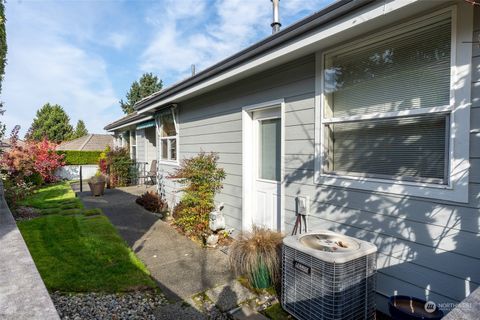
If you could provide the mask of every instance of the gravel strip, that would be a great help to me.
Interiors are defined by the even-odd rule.
[[[91,293],[79,294],[69,294],[57,292],[52,293],[51,297],[61,319],[78,320],[89,319],[113,319],[117,320],[128,319],[157,319],[154,315],[154,310],[164,305],[169,303],[163,294],[159,293],[138,291],[130,293],[114,294]]]
[[[41,216],[39,210],[31,207],[20,206],[13,211],[13,215],[16,221],[29,220]]]

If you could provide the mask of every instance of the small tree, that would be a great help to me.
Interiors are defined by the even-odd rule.
[[[156,76],[151,73],[145,73],[138,81],[134,81],[126,95],[126,101],[120,99],[120,104],[122,109],[125,114],[129,114],[133,112],[135,103],[143,98],[148,96],[156,92],[161,90],[163,85],[162,80],[159,80],[157,76]]]
[[[82,137],[89,134],[85,124],[83,120],[78,120],[72,139],[74,139]]]
[[[26,136],[27,140],[31,140],[40,141],[44,139],[57,143],[70,139],[73,134],[73,129],[70,124],[70,120],[63,108],[59,105],[47,103],[37,111],[36,116]]]
[[[177,206],[174,209],[174,216],[176,225],[180,227],[186,233],[200,238],[210,234],[209,223],[209,214],[215,207],[214,200],[215,194],[223,188],[223,181],[225,178],[225,171],[217,166],[218,156],[213,153],[207,154],[202,152],[196,156],[189,159],[185,159],[169,178],[179,179],[179,182],[185,185],[181,199]]]

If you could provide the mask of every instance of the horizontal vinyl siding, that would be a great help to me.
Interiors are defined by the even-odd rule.
[[[216,152],[219,157],[218,164],[227,172],[223,190],[216,196],[216,202],[223,202],[225,206],[223,211],[225,215],[228,227],[241,231],[242,221],[242,119],[241,111],[243,107],[262,102],[283,98],[301,96],[314,91],[313,81],[314,77],[314,56],[309,56],[264,72],[248,79],[183,103],[179,104],[179,151],[180,159],[192,157],[202,151],[209,152]],[[165,181],[165,189],[168,197],[176,194],[174,185],[172,181]]]

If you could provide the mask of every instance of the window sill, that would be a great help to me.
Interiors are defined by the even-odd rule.
[[[406,181],[392,180],[350,176],[342,176],[316,173],[315,178],[315,183],[320,185],[340,187],[343,188],[364,190],[381,193],[387,193],[396,195],[435,199],[466,203],[468,202],[468,186],[460,184],[454,185],[445,185]]]
[[[179,161],[177,160],[159,160],[158,164],[159,163],[161,165],[175,166],[179,166]]]

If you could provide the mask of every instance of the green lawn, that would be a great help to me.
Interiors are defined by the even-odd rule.
[[[83,209],[83,205],[79,199],[75,197],[75,195],[68,182],[60,182],[58,183],[43,187],[35,191],[33,195],[20,202],[19,205],[33,207],[39,209],[40,213],[45,214],[56,214],[61,213],[66,210],[78,209],[73,213],[80,213],[81,209]]]
[[[127,246],[114,227],[99,209],[84,210],[82,205],[81,214],[71,213],[65,216],[65,213],[79,208],[62,209],[65,203],[74,203],[75,194],[65,189],[69,183],[61,183],[41,189],[30,198],[24,201],[23,205],[31,205],[43,210],[60,208],[59,214],[52,213],[35,219],[18,222],[19,228],[26,242],[38,269],[48,289],[53,291],[58,290],[65,292],[117,292],[148,288],[156,288],[155,282],[151,279],[145,266]]]

